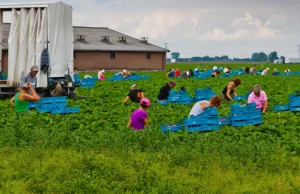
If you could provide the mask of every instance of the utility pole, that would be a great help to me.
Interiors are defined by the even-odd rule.
[[[298,46],[297,52],[298,50],[298,56],[300,59],[300,44],[296,46]]]
[[[165,43],[165,49],[168,50],[168,43]],[[167,57],[168,53],[167,51],[166,56],[167,59],[168,57],[168,55]]]

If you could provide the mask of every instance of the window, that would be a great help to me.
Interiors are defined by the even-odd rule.
[[[116,53],[114,52],[110,52],[110,59],[115,59],[116,57],[115,58]]]
[[[151,59],[151,53],[146,53],[146,59]]]

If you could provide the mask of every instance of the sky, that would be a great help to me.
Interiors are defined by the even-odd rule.
[[[212,56],[218,56],[227,55],[231,58],[244,58],[251,57],[252,53],[257,52],[264,52],[268,54],[273,51],[277,51],[279,56],[292,57],[298,57],[297,45],[300,45],[300,0],[209,0],[150,0],[70,0],[64,0],[64,2],[73,6],[73,25],[78,26],[107,27],[112,29],[137,38],[144,37],[149,37],[149,42],[164,47],[167,42],[168,49],[172,52],[179,52],[181,57],[203,56],[207,55]],[[28,2],[23,0],[0,0],[0,2]],[[9,13],[4,13],[4,21],[9,23]]]

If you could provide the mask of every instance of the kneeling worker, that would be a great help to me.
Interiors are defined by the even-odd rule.
[[[169,96],[169,91],[173,88],[175,87],[176,83],[176,82],[172,80],[173,81],[171,81],[164,86],[160,89],[160,94],[159,92],[158,99],[161,100],[167,100]]]
[[[129,93],[123,103],[127,103],[129,100],[129,98],[132,102],[139,103],[140,103],[141,99],[145,98],[144,94],[142,90],[138,89],[137,84],[135,84],[131,86]]]
[[[200,101],[195,104],[191,110],[189,114],[189,119],[191,116],[195,116],[195,117],[203,113],[204,111],[207,107],[211,107],[215,106],[217,108],[222,104],[222,100],[220,96],[216,96],[212,98],[211,97],[210,101],[205,101],[207,100]]]
[[[237,86],[241,85],[241,80],[238,78],[236,79],[228,84],[227,84],[222,93],[227,100],[232,101],[233,101],[232,96],[231,98],[231,94],[234,94],[232,95],[237,96],[236,89],[235,91],[236,87],[239,87]]]
[[[266,112],[268,105],[267,97],[266,93],[262,90],[261,89],[260,85],[255,85],[253,88],[252,92],[249,96],[248,99],[248,103],[253,103],[253,101],[256,105],[256,109],[260,109],[263,113]]]

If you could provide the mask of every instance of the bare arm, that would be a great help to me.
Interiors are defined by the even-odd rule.
[[[145,118],[144,120],[145,126],[149,128],[150,126],[148,119],[149,118]]]
[[[170,78],[168,77],[170,73],[169,71],[166,75],[166,78]]]
[[[265,113],[267,110],[268,105],[268,101],[266,100],[264,103],[264,104],[262,112]]]
[[[144,94],[145,93],[141,92],[141,99],[145,98]]]
[[[124,101],[123,103],[127,103],[130,98],[131,97],[127,96]]]
[[[14,97],[10,99],[10,102],[13,107],[15,107],[14,101],[15,97],[14,95]]]
[[[130,118],[127,124],[127,128],[130,128],[131,126],[131,120]]]

